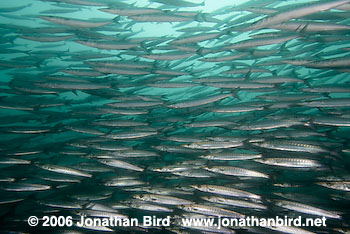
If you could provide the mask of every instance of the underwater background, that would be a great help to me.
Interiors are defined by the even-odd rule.
[[[189,1],[179,0],[18,0],[0,2],[0,209],[0,233],[97,233],[101,232],[136,233],[349,233],[350,181],[349,139],[350,113],[350,1],[252,0],[248,1],[218,0]],[[185,217],[195,218],[226,217],[240,218],[248,216],[267,218],[282,217],[327,218],[326,227],[242,227],[232,226],[224,227],[186,226],[178,220]],[[171,217],[171,226],[144,225],[103,227],[67,225],[51,227],[43,227],[43,216],[72,217],[75,222],[82,216],[100,218],[119,217],[123,219],[153,216],[160,218]],[[40,219],[35,227],[28,224],[30,215]]]

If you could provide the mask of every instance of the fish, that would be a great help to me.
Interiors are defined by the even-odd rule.
[[[212,39],[217,39],[223,34],[221,33],[208,33],[204,34],[196,35],[186,36],[188,37],[178,38],[173,40],[168,43],[176,45],[179,44],[199,43],[198,42],[209,40]]]
[[[139,46],[139,44],[138,43],[120,42],[101,41],[95,40],[77,40],[74,42],[84,45],[100,49],[111,50],[126,50],[131,48],[135,48]]]
[[[245,29],[250,31],[252,30],[256,30],[273,25],[280,23],[285,22],[291,19],[295,19],[315,13],[328,10],[335,7],[340,6],[346,3],[350,2],[346,0],[340,0],[338,1],[331,1],[333,2],[328,1],[323,3],[315,3],[310,5],[298,7],[296,9],[286,10],[288,11],[279,12],[273,16],[269,16],[260,20],[256,22],[251,26]]]
[[[206,141],[202,142],[194,142],[190,144],[187,144],[183,145],[184,147],[194,149],[221,149],[237,147],[242,145],[242,143],[240,142],[225,142],[221,141],[217,142],[213,141]]]
[[[327,149],[317,145],[307,144],[301,142],[291,141],[279,140],[281,141],[271,141],[251,143],[254,145],[265,148],[278,150],[285,151],[304,152],[315,153],[328,152],[328,150]]]
[[[223,204],[231,206],[240,207],[242,207],[250,209],[266,210],[267,208],[267,207],[261,204],[250,202],[239,200],[235,200],[221,197],[215,196],[212,196],[208,197],[201,197],[202,199],[215,203]]]
[[[328,182],[317,182],[316,184],[320,185],[321,186],[337,190],[342,191],[350,191],[350,186],[349,188],[350,182],[348,181],[332,181]]]
[[[99,161],[103,164],[113,167],[117,168],[121,168],[129,170],[137,171],[141,172],[145,170],[144,169],[137,166],[124,161],[113,159],[100,159]]]
[[[144,22],[170,22],[168,23],[177,22],[185,22],[193,20],[192,18],[174,14],[170,14],[158,13],[157,14],[153,14],[137,15],[132,15],[127,17],[135,21]]]
[[[275,205],[280,206],[287,209],[291,210],[295,210],[299,212],[315,215],[330,218],[341,219],[341,216],[337,214],[334,212],[328,211],[318,208],[312,206],[284,200],[280,201],[276,201],[275,204]]]
[[[28,192],[39,191],[43,191],[51,189],[51,185],[37,184],[22,183],[18,183],[14,182],[16,183],[11,183],[4,187],[3,190],[13,192]]]
[[[176,52],[171,52],[161,53],[153,54],[141,55],[141,57],[154,60],[173,60],[184,59],[192,56],[196,53],[187,52],[183,52],[175,51]]]
[[[199,156],[202,158],[204,158],[210,160],[226,161],[243,160],[258,159],[262,157],[262,154],[258,153],[243,153],[227,151],[221,151],[223,152],[212,153],[205,155]]]
[[[183,205],[190,204],[193,202],[184,199],[170,196],[165,195],[151,194],[141,194],[139,195],[134,195],[133,198],[138,199],[142,201],[146,201],[160,204],[171,205]]]
[[[191,205],[186,205],[178,206],[179,208],[189,212],[192,212],[206,215],[224,217],[228,217],[241,218],[245,217],[245,216],[239,213],[221,208],[203,205],[197,204],[189,204]]]
[[[265,164],[277,166],[291,167],[302,168],[313,168],[322,167],[322,165],[318,162],[314,160],[309,159],[293,158],[265,158],[263,159],[256,159],[253,161],[259,162]]]
[[[51,36],[39,35],[41,36],[35,35],[36,36],[30,35],[20,35],[20,38],[28,40],[43,42],[54,42],[65,41],[73,37],[72,35],[64,36]]]
[[[131,201],[133,202],[129,206],[135,209],[151,211],[156,212],[173,212],[173,209],[168,208],[163,206],[156,205],[148,203],[144,203],[136,201]]]
[[[255,194],[245,191],[237,189],[231,187],[227,187],[215,185],[209,185],[202,184],[198,185],[192,185],[190,186],[200,191],[212,193],[222,195],[237,197],[249,198],[254,199],[258,199],[258,200],[262,197],[259,195]]]
[[[242,168],[237,167],[225,166],[213,166],[211,167],[204,167],[206,170],[217,173],[232,176],[252,177],[265,178],[269,178],[269,176],[265,174],[260,172]]]
[[[83,172],[78,170],[66,167],[54,165],[39,165],[39,167],[45,170],[51,171],[54,172],[59,173],[76,176],[88,177],[88,178],[92,177],[92,175],[88,173]]]
[[[176,108],[174,109],[182,108],[186,108],[198,106],[207,104],[218,101],[219,100],[232,96],[232,94],[228,94],[230,93],[226,94],[223,94],[213,95],[206,98],[202,98],[197,100],[192,100],[180,102],[179,103],[173,104],[168,105],[169,108]]]
[[[263,46],[276,44],[281,43],[295,39],[296,39],[299,37],[295,35],[288,35],[286,36],[273,37],[269,38],[255,39],[255,38],[242,41],[229,45],[223,47],[222,49],[225,50],[233,50],[231,49],[239,50],[246,49],[259,46]]]
[[[131,7],[129,8],[101,8],[99,9],[100,11],[109,13],[117,15],[126,16],[131,16],[135,15],[135,16],[143,14],[150,14],[163,13],[163,11],[159,9],[151,8],[139,8]]]
[[[76,28],[95,28],[100,27],[113,23],[113,21],[97,22],[90,22],[92,21],[74,19],[63,17],[56,16],[52,16],[46,15],[48,16],[37,16],[41,19],[58,24],[59,24]]]
[[[201,3],[196,3],[180,0],[172,0],[168,1],[162,0],[151,0],[151,2],[155,2],[171,6],[182,7],[191,7],[204,6],[205,2],[206,1],[199,2]]]

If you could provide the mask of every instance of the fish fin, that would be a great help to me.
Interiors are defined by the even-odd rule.
[[[65,100],[64,102],[65,106],[73,107],[71,105],[72,100]]]
[[[33,51],[31,50],[24,50],[26,51],[21,51],[21,52],[26,54],[29,55],[31,54],[29,53]]]
[[[83,210],[91,209],[91,208],[94,204],[92,202],[88,201],[85,202],[87,203],[81,204]]]
[[[140,43],[140,47],[145,50],[145,51],[149,53],[150,51],[147,47],[146,43],[147,42],[143,41]]]
[[[196,49],[196,54],[202,56],[203,56],[203,47],[200,47],[197,51]]]
[[[299,29],[299,26],[296,31],[299,33],[305,33],[309,24],[307,22],[304,26]]]
[[[330,93],[323,93],[321,94],[330,99],[331,99]]]
[[[79,96],[77,92],[77,90],[72,90],[73,93],[77,96]]]
[[[286,47],[287,42],[285,42],[281,45],[280,50],[282,52],[290,53],[290,49],[289,51]]]
[[[313,130],[316,131],[317,129],[313,123],[314,118],[312,118],[307,122],[304,124]]]
[[[53,127],[50,131],[51,132],[62,132],[62,129],[64,125],[60,122],[55,125]]]
[[[304,82],[304,83],[307,87],[312,88],[312,86],[308,80],[309,79],[305,79]]]
[[[234,97],[241,101],[241,99],[238,95],[238,91],[240,91],[240,88],[236,88],[232,90],[231,91],[231,92],[233,96]]]
[[[269,107],[270,108],[273,104],[268,104],[266,105],[265,105],[262,107],[264,111],[267,111]]]
[[[40,71],[41,69],[41,62],[39,61],[35,63],[35,67],[39,69]]]
[[[141,171],[142,175],[142,178],[145,178],[147,175],[148,170],[149,166],[148,163],[143,169],[142,173]]]
[[[41,107],[41,105],[39,104],[35,106],[34,105],[33,112],[34,112],[38,111]]]
[[[334,160],[330,159],[329,160],[327,163],[329,167],[329,169],[330,169],[332,174],[335,174],[332,163],[334,162],[332,161]]]
[[[251,70],[249,70],[245,75],[245,79],[249,79],[251,74]]]

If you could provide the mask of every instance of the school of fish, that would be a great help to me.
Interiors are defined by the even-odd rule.
[[[0,4],[0,90],[0,233],[276,233],[307,234],[318,233],[341,234],[350,232],[350,55],[350,0],[317,0],[313,1],[253,0],[225,5],[212,10],[205,8],[207,0],[147,0],[137,1],[115,0],[31,0],[15,6],[4,0]],[[249,216],[264,218],[282,217],[327,218],[325,227],[298,227],[294,226],[246,227],[229,226],[218,228],[206,226],[184,225],[180,218],[243,218]],[[82,216],[101,218],[118,217],[122,219],[135,218],[142,220],[142,216],[171,217],[171,225],[167,226],[84,226],[42,227],[43,216],[72,217],[75,222]],[[39,217],[39,226],[28,226],[29,216]]]

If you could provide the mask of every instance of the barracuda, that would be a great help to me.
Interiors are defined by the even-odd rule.
[[[334,212],[328,211],[318,208],[312,206],[294,202],[284,200],[282,201],[277,201],[276,200],[275,205],[280,206],[289,210],[292,210],[297,211],[303,213],[320,216],[324,217],[337,219],[341,219],[341,216]]]
[[[110,133],[103,136],[106,138],[110,138],[116,140],[129,139],[133,139],[146,137],[150,136],[155,135],[158,133],[154,131],[143,131],[145,132],[137,131],[133,132],[126,132]]]
[[[143,150],[135,150],[132,149],[128,150],[122,150],[118,152],[113,152],[113,156],[115,157],[119,157],[123,158],[124,157],[128,158],[131,157],[131,158],[138,157],[157,157],[160,155],[155,152]]]
[[[56,82],[50,81],[52,82],[38,83],[34,84],[40,87],[55,89],[74,90],[86,90],[101,89],[108,88],[111,86],[104,84],[98,84],[82,82]]]
[[[221,174],[232,176],[253,177],[264,178],[269,178],[269,176],[263,173],[255,171],[237,167],[225,166],[214,166],[212,167],[205,167],[203,168],[209,171]]]
[[[311,101],[307,102],[299,103],[297,104],[301,106],[316,107],[349,107],[350,105],[350,98],[332,98],[334,99],[328,99]]]
[[[261,158],[262,156],[262,154],[258,153],[254,154],[244,153],[226,152],[221,152],[219,153],[214,153],[207,155],[199,156],[202,158],[208,159],[209,160],[228,161],[243,160],[247,160]]]
[[[241,190],[229,187],[220,186],[214,185],[192,185],[190,186],[200,191],[205,192],[213,193],[221,195],[231,196],[236,197],[242,197],[254,199],[259,199],[262,197],[261,196],[251,193]]]
[[[350,190],[350,181],[333,181],[335,182],[329,181],[331,182],[317,182],[316,184],[320,185],[324,187],[330,188],[336,190],[349,192]]]
[[[251,143],[254,145],[265,148],[278,150],[287,151],[302,152],[317,153],[328,152],[328,150],[316,145],[306,144],[300,142],[290,141],[265,141],[267,142],[257,143]]]
[[[322,167],[322,164],[321,164],[315,160],[298,158],[265,158],[261,159],[256,159],[253,161],[259,162],[265,164],[277,166],[287,167],[300,168],[313,168]]]
[[[129,206],[135,209],[151,211],[156,212],[173,212],[173,209],[172,209],[165,207],[157,205],[147,203],[143,203],[138,201],[132,201],[131,205]]]
[[[159,9],[151,8],[103,8],[98,10],[116,15],[127,16],[135,16],[145,14],[147,14],[162,13],[163,11]]]
[[[175,60],[189,58],[189,57],[194,55],[196,53],[186,52],[181,52],[175,51],[177,52],[173,52],[159,53],[155,54],[141,55],[141,57],[149,59],[158,60]]]
[[[215,203],[227,205],[231,206],[240,207],[251,209],[266,210],[267,208],[267,207],[261,204],[250,202],[245,201],[241,200],[236,200],[220,197],[212,196],[210,197],[201,197],[202,199]]]
[[[134,186],[143,185],[144,183],[143,181],[131,178],[115,178],[103,184],[110,187],[121,187]]]
[[[229,61],[241,58],[242,57],[249,55],[248,53],[242,53],[238,54],[224,56],[216,57],[210,57],[199,59],[200,61],[207,62],[216,62]]]
[[[264,107],[252,106],[233,106],[229,107],[230,106],[226,107],[217,107],[217,108],[212,110],[213,112],[220,113],[233,113],[248,112],[255,111],[264,110]]]
[[[188,82],[159,82],[155,83],[147,84],[147,86],[159,88],[179,88],[194,87],[198,85]]]
[[[77,28],[95,28],[100,27],[113,23],[113,21],[97,22],[93,22],[85,20],[80,20],[62,17],[54,16],[39,16],[39,18],[58,24],[63,24],[61,25],[69,26]]]
[[[188,212],[192,212],[201,214],[213,216],[226,217],[243,218],[246,216],[245,215],[232,211],[221,208],[210,206],[203,205],[197,204],[192,204],[188,205],[178,206],[178,208],[182,209]]]
[[[242,145],[242,143],[240,142],[229,142],[217,141],[219,142],[211,141],[206,141],[204,142],[196,142],[189,144],[184,144],[183,146],[187,148],[196,149],[219,149],[232,148],[237,147]]]
[[[129,170],[137,171],[141,172],[145,170],[144,169],[132,164],[128,163],[124,161],[113,159],[100,159],[99,161],[103,164],[113,167],[126,169]]]
[[[39,165],[39,167],[45,170],[46,170],[58,173],[70,175],[76,176],[87,177],[89,178],[93,176],[92,175],[88,173],[83,172],[78,170],[67,167],[60,166],[54,165]]]
[[[14,165],[25,164],[29,164],[32,162],[28,160],[19,159],[15,158],[2,157],[1,159],[0,157],[0,164],[7,165],[5,164],[10,165]]]
[[[79,5],[86,6],[105,6],[106,4],[98,2],[95,2],[91,0],[86,1],[82,0],[42,0],[45,1],[54,1],[66,3]]]
[[[219,88],[228,88],[251,89],[268,88],[272,88],[275,86],[272,84],[264,84],[256,82],[217,82],[213,83],[205,83],[206,85]]]
[[[287,21],[291,19],[295,19],[300,18],[304,16],[310,15],[321,11],[325,11],[350,2],[349,0],[341,0],[339,1],[328,1],[324,3],[317,3],[304,6],[294,9],[281,12],[278,13],[272,16],[264,18],[263,19],[258,21],[251,26],[245,29],[246,31],[251,30],[256,30]]]
[[[19,183],[11,183],[4,187],[3,189],[7,191],[20,192],[27,192],[38,191],[42,191],[51,189],[51,186],[47,185],[39,184]]]
[[[212,39],[216,38],[216,39],[220,37],[224,33],[206,33],[208,34],[203,34],[190,36],[177,39],[171,41],[170,44],[178,45],[179,44],[195,43]]]
[[[303,125],[305,124],[301,121],[297,120],[291,120],[293,119],[289,120],[270,120],[256,121],[254,124],[250,125],[245,125],[236,127],[232,127],[235,129],[244,130],[262,130],[280,128],[284,127],[286,128],[294,126]]]
[[[129,18],[136,21],[149,22],[179,22],[192,21],[193,19],[189,17],[187,17],[176,15],[166,14],[162,14],[158,13],[160,14],[151,14],[139,15],[135,15],[129,16]]]
[[[348,118],[333,117],[329,116],[326,117],[324,116],[320,117],[316,117],[311,120],[312,124],[323,125],[329,126],[346,127],[350,127],[350,119]]]
[[[205,4],[205,2],[203,1],[199,3],[192,2],[181,0],[151,0],[149,1],[154,2],[161,3],[167,5],[179,7],[193,7],[204,6]]]
[[[22,35],[18,37],[28,40],[43,42],[56,42],[68,40],[69,39],[74,37],[72,35],[64,36],[42,36],[44,35],[39,36],[23,35]]]
[[[297,22],[288,22],[275,25],[273,25],[269,28],[272,28],[282,30],[296,32],[294,31],[301,32],[307,32],[312,33],[310,32],[337,31],[343,31],[350,30],[350,26],[348,25],[337,24],[318,22],[303,22],[299,21]]]
[[[211,96],[206,98],[194,100],[189,101],[185,101],[175,104],[168,105],[169,108],[176,108],[174,109],[182,108],[186,108],[198,106],[207,104],[215,102],[228,97],[232,96],[232,94],[221,94],[219,95]]]
[[[298,36],[293,35],[291,36],[286,36],[269,38],[255,39],[251,39],[239,42],[236,43],[228,46],[223,47],[223,50],[228,50],[235,49],[237,50],[250,48],[254,47],[261,46],[276,44],[292,40],[298,38]]]
[[[182,205],[191,204],[192,202],[187,200],[175,197],[163,195],[151,194],[143,194],[141,195],[134,195],[133,198],[145,201],[162,204],[169,205]]]
[[[163,102],[159,101],[129,101],[125,102],[121,102],[109,103],[106,105],[118,108],[133,107],[150,107],[157,106],[163,104]]]
[[[138,47],[140,45],[137,43],[122,42],[118,41],[114,42],[104,41],[86,40],[85,41],[81,40],[78,40],[74,42],[76,42],[83,45],[100,49],[111,50],[125,50]]]

